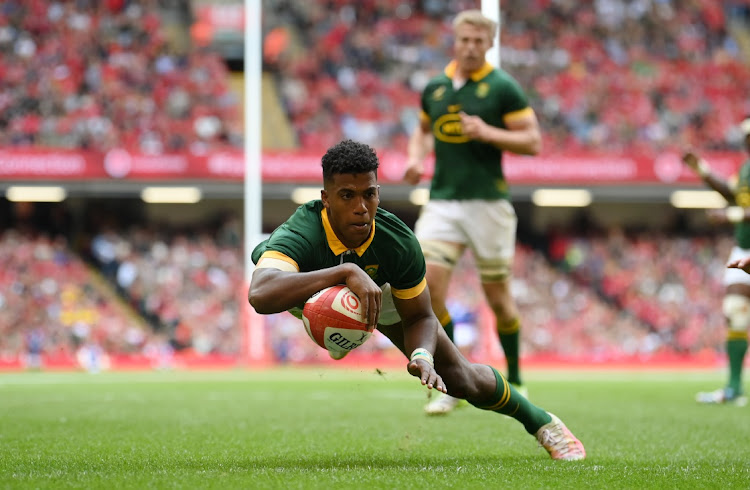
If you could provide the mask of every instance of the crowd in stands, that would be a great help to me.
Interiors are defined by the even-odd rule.
[[[659,354],[713,355],[720,350],[725,333],[721,304],[724,261],[732,242],[730,234],[713,237],[673,237],[653,232],[625,234],[615,227],[602,236],[566,236],[558,257],[518,244],[512,288],[523,318],[523,355],[599,361],[633,358],[647,359]],[[167,335],[177,349],[190,349],[200,354],[218,353],[238,356],[241,344],[240,303],[244,298],[241,256],[236,233],[169,234],[146,228],[139,228],[123,233],[104,232],[92,241],[92,251],[104,274],[112,279],[129,302],[149,320],[154,329]],[[456,341],[468,356],[486,354],[480,324],[488,319],[481,314],[485,302],[469,254],[462,259],[451,284],[449,307],[456,322]],[[275,359],[283,363],[326,360],[325,353],[308,338],[298,319],[283,313],[266,317],[267,341]],[[388,340],[377,332],[358,352],[398,355]]]
[[[160,9],[172,3],[165,0],[7,0],[0,3],[0,147],[44,147],[99,150],[105,151],[113,147],[123,147],[151,154],[175,151],[201,152],[240,143],[238,96],[228,89],[227,68],[219,57],[209,49],[182,47],[170,42],[161,20]]]
[[[682,2],[671,0],[502,0],[501,5],[501,65],[520,81],[541,121],[548,151],[605,150],[608,154],[690,147],[724,150],[740,147],[741,137],[736,124],[750,112],[750,68],[736,38],[730,30],[730,22],[740,22],[746,33],[750,24],[750,4],[743,0],[699,0]],[[446,65],[452,50],[451,18],[458,10],[480,7],[480,1],[415,1],[395,0],[383,2],[314,1],[310,2],[265,1],[267,29],[288,29],[290,39],[285,50],[266,57],[266,67],[276,72],[281,93],[301,146],[324,147],[346,136],[378,147],[404,149],[407,135],[416,123],[420,92],[428,79]]]
[[[83,365],[90,356],[129,354],[164,359],[163,353],[176,351],[198,356],[216,355],[231,358],[241,357],[244,338],[242,312],[246,294],[239,234],[233,220],[220,229],[179,232],[144,226],[123,230],[103,230],[89,241],[94,270],[63,239],[6,230],[0,239],[0,363],[22,357],[32,368],[41,356],[54,357],[77,356]],[[711,237],[675,237],[652,232],[631,235],[614,228],[601,235],[568,235],[549,242],[556,252],[552,254],[518,244],[512,286],[523,320],[522,352],[527,356],[602,362],[620,359],[648,359],[660,354],[715,355],[724,343],[725,327],[721,307],[721,278],[732,239],[727,233]],[[456,342],[467,355],[480,357],[487,354],[483,295],[470,257],[466,255],[455,272],[448,303],[456,324]],[[299,320],[286,313],[264,317],[269,348],[278,362],[326,361],[325,352],[309,340]],[[398,357],[398,352],[383,335],[377,333],[358,352]]]
[[[749,112],[750,70],[731,24],[750,25],[750,6],[746,0],[585,0],[502,0],[501,63],[524,87],[541,121],[548,151],[603,150],[612,153],[694,147],[722,150],[736,148],[741,140],[735,124]],[[166,0],[7,0],[0,7],[0,145],[7,147],[31,146],[104,150],[120,146],[151,153],[178,151],[200,152],[242,144],[239,97],[228,88],[228,70],[216,52],[200,43],[175,43],[160,14],[174,3]],[[346,137],[380,148],[405,149],[407,136],[418,120],[419,93],[429,78],[444,68],[452,53],[451,19],[458,10],[480,7],[479,0],[295,1],[264,1],[264,69],[274,73],[281,99],[301,148],[322,149]]]
[[[693,354],[721,345],[727,333],[721,303],[724,287],[721,282],[733,240],[730,234],[698,237],[674,236],[656,233],[625,233],[613,227],[607,234],[600,236],[572,236],[565,240],[560,262],[577,281],[597,291],[619,309],[632,315],[658,335],[659,341],[678,352]]]
[[[729,30],[730,15],[741,10],[740,2],[696,1],[691,2],[600,0],[589,2],[514,1],[504,2],[503,60],[524,86],[533,89],[537,109],[547,123],[545,128],[554,145],[566,148],[603,148],[610,152],[632,152],[634,148],[666,148],[709,147],[715,149],[738,148],[742,137],[736,127],[750,110],[746,96],[750,89],[750,71],[747,54],[743,53]]]
[[[511,290],[517,302],[522,320],[522,351],[527,355],[549,355],[560,358],[599,360],[612,359],[628,356],[649,356],[666,347],[653,333],[644,322],[605,301],[591,288],[579,284],[568,274],[552,266],[543,253],[523,245],[517,245]],[[456,274],[449,293],[452,313],[462,324],[460,312],[477,312],[483,307],[484,297],[470,256],[465,256]],[[477,318],[472,318],[473,327],[477,329]],[[476,342],[472,349],[478,349]]]
[[[244,266],[236,234],[229,230],[218,236],[203,231],[192,234],[172,232],[151,227],[136,227],[123,231],[104,230],[92,238],[91,255],[105,277],[113,283],[126,302],[149,322],[153,331],[169,339],[173,347],[178,350],[189,349],[199,355],[215,354],[224,355],[239,355],[242,345],[241,301],[246,301],[243,270]]]
[[[32,236],[11,229],[4,231],[0,237],[0,365],[21,358],[29,368],[41,368],[41,356],[50,358],[75,357],[81,349],[99,349],[104,352],[129,353],[139,352],[152,343],[150,330],[144,329],[142,323],[127,315],[119,306],[116,298],[106,294],[106,290],[97,280],[98,274],[92,271],[79,256],[70,249],[65,239],[60,236],[51,238],[45,235]]]

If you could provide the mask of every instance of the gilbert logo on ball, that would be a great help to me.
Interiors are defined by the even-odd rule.
[[[345,285],[337,285],[322,290],[311,297],[304,305],[302,319],[307,333],[315,343],[331,352],[348,352],[362,345],[372,334],[363,316],[363,310],[361,302],[357,296]]]

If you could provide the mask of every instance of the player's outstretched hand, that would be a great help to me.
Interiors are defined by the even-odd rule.
[[[683,154],[682,159],[683,163],[692,169],[692,170],[697,171],[699,167],[699,163],[700,159],[693,151],[688,151]]]
[[[410,162],[408,165],[403,178],[404,181],[412,185],[418,185],[424,174],[424,167],[423,163],[419,162]]]
[[[409,362],[407,366],[408,372],[413,376],[420,378],[421,384],[428,387],[428,389],[435,389],[443,393],[447,393],[447,389],[441,377],[437,373],[434,368],[430,363],[423,359],[418,358]]]
[[[717,225],[723,225],[728,223],[728,221],[725,209],[706,209],[706,215],[710,223]]]
[[[746,257],[744,258],[738,259],[730,261],[727,265],[728,268],[732,268],[741,269],[750,275],[750,257]]]

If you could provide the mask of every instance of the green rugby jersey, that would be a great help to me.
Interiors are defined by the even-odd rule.
[[[420,245],[410,228],[397,217],[384,209],[378,208],[370,238],[357,249],[350,250],[338,239],[332,229],[321,200],[314,200],[300,206],[290,218],[273,232],[269,238],[256,246],[252,253],[252,260],[256,265],[262,260],[280,261],[281,269],[290,271],[289,264],[300,272],[309,272],[335,266],[345,262],[353,262],[361,268],[381,287],[386,283],[390,284],[394,296],[403,299],[409,299],[418,296],[426,287],[426,268]]]
[[[506,129],[505,122],[515,117],[524,115],[533,110],[519,84],[505,71],[493,68],[489,63],[472,75],[465,85],[457,90],[453,88],[452,78],[456,69],[455,60],[448,65],[443,73],[433,78],[424,89],[421,99],[422,111],[421,117],[430,123],[435,142],[435,171],[431,183],[430,198],[458,200],[469,199],[509,199],[508,187],[502,171],[502,151],[490,144],[469,140],[463,133],[458,112],[481,117],[488,125]]]
[[[737,205],[746,208],[750,207],[750,158],[741,166],[737,179],[737,183],[735,191],[735,200]],[[738,247],[745,249],[750,249],[750,223],[744,221],[734,225],[734,234]]]

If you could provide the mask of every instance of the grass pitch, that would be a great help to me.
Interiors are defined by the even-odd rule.
[[[305,488],[577,488],[750,488],[750,407],[700,406],[693,402],[694,392],[721,386],[722,372],[566,372],[526,371],[531,400],[561,417],[587,448],[588,458],[581,462],[553,462],[517,421],[467,406],[446,417],[428,418],[421,412],[427,394],[417,381],[398,369],[342,371],[316,368],[263,371],[132,373],[40,373],[0,374],[0,488]]]

